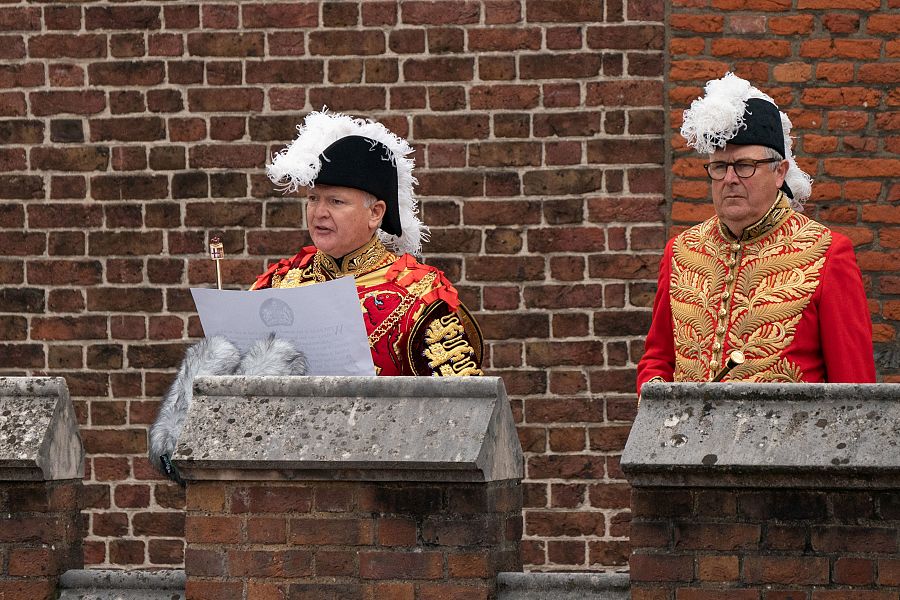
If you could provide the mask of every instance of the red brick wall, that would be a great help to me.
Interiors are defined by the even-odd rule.
[[[488,600],[495,597],[497,572],[521,571],[518,543],[522,530],[522,488],[517,482],[463,483],[250,482],[194,482],[188,486],[185,565],[188,597],[198,600],[224,600],[230,598],[314,598],[318,600],[436,600],[455,598]]]
[[[634,488],[631,536],[636,551],[631,560],[632,600],[784,600],[886,600],[898,597],[900,590],[900,496],[896,490],[814,490],[675,488]]]
[[[82,490],[81,481],[22,482],[18,481],[0,481],[0,597],[4,600],[49,600],[56,597],[57,583],[60,575],[70,569],[83,568],[82,541],[84,534],[84,520],[79,510]]]
[[[634,362],[640,353],[659,248],[663,245],[663,6],[642,0],[431,2],[172,3],[151,1],[132,4],[42,2],[12,3],[0,6],[0,229],[0,296],[0,362],[3,372],[64,375],[76,404],[86,448],[89,530],[85,548],[88,565],[168,566],[182,564],[183,494],[159,479],[146,461],[146,430],[187,344],[201,334],[187,288],[212,285],[215,273],[204,252],[208,236],[221,233],[225,242],[224,278],[234,286],[246,287],[270,260],[293,254],[303,243],[301,203],[278,194],[264,175],[265,158],[295,135],[295,125],[307,111],[323,106],[380,119],[415,145],[424,217],[433,232],[426,259],[445,269],[479,319],[488,340],[488,372],[504,376],[519,420],[528,463],[525,560],[545,568],[589,568],[626,561],[627,489],[616,464],[634,409]]]
[[[900,1],[890,0],[672,0],[669,20],[671,58],[667,86],[672,127],[673,173],[671,214],[673,233],[712,214],[702,158],[689,151],[678,133],[683,109],[702,92],[703,83],[731,69],[771,95],[792,120],[798,164],[814,178],[812,196],[806,205],[805,214],[852,238],[867,289],[873,321],[877,371],[884,382],[900,382],[900,184],[895,182],[900,173],[900,92],[900,42],[896,39],[900,26]]]

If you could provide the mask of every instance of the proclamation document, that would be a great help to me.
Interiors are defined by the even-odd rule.
[[[354,277],[344,277],[330,281],[296,288],[242,291],[190,288],[206,337],[221,335],[228,339],[244,352],[257,340],[273,333],[278,337],[289,341],[307,357],[311,375],[376,375],[355,284]]]

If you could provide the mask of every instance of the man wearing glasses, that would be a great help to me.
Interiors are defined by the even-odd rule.
[[[875,378],[871,326],[863,283],[850,240],[801,214],[803,203],[811,194],[810,177],[798,168],[791,150],[790,121],[771,98],[732,73],[707,83],[705,96],[694,101],[685,114],[681,132],[690,146],[709,158],[704,167],[710,179],[715,216],[670,240],[661,261],[652,322],[638,367],[637,388],[649,381],[873,382]]]

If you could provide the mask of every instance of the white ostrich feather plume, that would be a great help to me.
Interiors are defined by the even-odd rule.
[[[341,138],[352,135],[364,136],[382,143],[391,151],[393,164],[397,167],[398,183],[398,201],[402,233],[400,237],[378,230],[378,235],[387,248],[398,254],[409,253],[420,257],[423,243],[428,241],[428,229],[418,218],[418,203],[412,188],[418,182],[413,175],[414,160],[409,157],[413,150],[407,141],[394,134],[380,123],[371,120],[356,118],[340,113],[330,112],[326,108],[321,111],[310,112],[298,127],[298,136],[288,147],[276,154],[267,166],[267,173],[272,182],[287,193],[295,191],[300,187],[312,185],[321,168],[320,154],[334,142]]]
[[[780,115],[784,137],[785,150],[786,154],[785,159],[788,160],[789,168],[785,177],[785,181],[790,188],[793,194],[791,201],[791,205],[794,210],[801,212],[806,201],[811,195],[812,179],[808,174],[800,169],[796,162],[792,149],[793,143],[793,139],[790,135],[792,124],[789,118],[784,112],[780,111]]]
[[[730,72],[720,79],[709,81],[705,87],[705,95],[693,101],[689,109],[685,111],[681,133],[689,145],[702,154],[707,154],[725,146],[728,140],[735,136],[744,126],[745,103],[750,98],[761,98],[775,104],[774,100],[753,86],[747,81]]]

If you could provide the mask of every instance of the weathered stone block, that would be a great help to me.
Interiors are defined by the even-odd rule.
[[[215,472],[228,468],[235,479],[281,479],[289,469],[291,479],[344,479],[376,481],[493,481],[523,478],[522,453],[503,383],[499,378],[463,378],[452,380],[406,377],[212,377],[196,379],[193,402],[173,459],[187,480],[219,479]]]
[[[0,481],[27,481],[79,479],[83,477],[83,465],[84,453],[73,408],[64,378],[2,377],[0,381]]]
[[[795,487],[900,486],[900,384],[766,384],[654,383],[643,387],[641,405],[622,457],[622,467],[633,485],[653,485]]]

